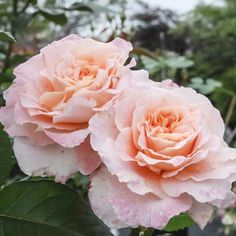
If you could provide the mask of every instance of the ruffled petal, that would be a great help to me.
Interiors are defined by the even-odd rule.
[[[14,141],[14,152],[21,170],[26,174],[30,176],[55,176],[55,181],[64,183],[67,179],[80,170],[84,170],[89,173],[92,169],[83,168],[87,166],[80,162],[85,161],[89,153],[84,151],[81,155],[85,155],[79,157],[77,151],[79,151],[72,148],[68,149],[56,144],[53,144],[41,147],[33,144],[25,138],[17,137]],[[98,165],[95,160],[96,166]],[[91,162],[90,158],[89,160],[90,164]]]
[[[192,204],[191,199],[183,196],[178,198],[169,198],[161,199],[152,194],[140,195],[133,193],[124,183],[120,183],[117,178],[109,174],[104,167],[92,176],[91,180],[90,199],[91,204],[96,214],[107,224],[114,227],[114,222],[117,229],[118,228],[125,227],[126,224],[132,227],[137,227],[141,225],[145,227],[150,227],[158,229],[163,229],[171,218],[190,209]],[[97,190],[105,190],[100,198],[96,198]],[[106,202],[105,208],[103,207],[104,199]],[[124,221],[125,225],[119,224]],[[106,211],[108,207],[110,211]],[[106,187],[103,186],[105,182]],[[116,224],[117,220],[118,224]]]

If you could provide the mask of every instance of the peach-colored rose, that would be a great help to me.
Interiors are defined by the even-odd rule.
[[[223,207],[235,200],[235,196],[231,191],[231,184],[236,178],[236,149],[229,148],[223,141],[224,126],[223,121],[219,113],[212,105],[208,99],[189,88],[179,87],[169,81],[165,81],[160,84],[146,84],[142,86],[137,86],[123,91],[117,99],[113,107],[108,110],[95,115],[90,121],[91,139],[92,147],[98,151],[104,165],[91,175],[91,185],[89,196],[93,210],[106,224],[113,228],[131,227],[142,226],[163,229],[172,217],[185,211],[203,228],[211,216],[214,206]]]
[[[118,38],[108,43],[98,42],[89,38],[83,39],[76,35],[70,35],[43,48],[40,53],[17,67],[14,71],[16,78],[13,84],[4,94],[7,106],[0,108],[0,121],[4,124],[6,132],[12,137],[16,137],[14,141],[14,151],[20,167],[27,175],[54,175],[58,181],[62,182],[78,170],[85,174],[91,173],[100,163],[99,155],[91,149],[89,138],[88,120],[98,111],[107,109],[116,95],[126,87],[137,81],[147,78],[147,73],[143,71],[131,71],[130,67],[134,65],[134,60],[129,65],[124,65],[132,48],[130,43]]]

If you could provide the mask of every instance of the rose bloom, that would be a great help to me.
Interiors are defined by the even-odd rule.
[[[179,87],[169,81],[165,81],[160,84],[137,86],[126,90],[116,99],[114,106],[107,111],[97,114],[90,120],[91,140],[92,147],[97,150],[104,164],[95,172],[91,176],[91,185],[89,196],[92,207],[96,215],[112,228],[133,227],[142,226],[163,229],[171,218],[183,212],[188,213],[201,228],[205,226],[213,211],[213,206],[225,207],[235,201],[235,195],[231,190],[231,186],[236,177],[236,149],[230,148],[223,142],[224,124],[219,112],[212,105],[208,99],[189,88]]]
[[[100,163],[100,159],[96,152],[91,149],[89,138],[88,120],[97,112],[108,108],[115,96],[126,87],[130,86],[136,81],[147,79],[147,73],[143,71],[131,71],[130,67],[136,63],[132,60],[129,64],[125,65],[132,47],[130,43],[118,38],[108,43],[98,42],[89,38],[83,39],[76,35],[70,35],[43,48],[40,53],[17,67],[14,71],[15,79],[13,84],[4,94],[7,106],[0,108],[0,120],[3,124],[7,133],[14,138],[14,151],[20,167],[27,175],[55,175],[57,181],[63,182],[75,172],[80,171],[84,174],[90,174]]]

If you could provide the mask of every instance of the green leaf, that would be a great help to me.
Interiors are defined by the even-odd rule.
[[[182,68],[182,69],[190,67],[194,65],[194,62],[191,60],[190,60],[183,56],[177,56],[177,57],[166,59],[166,64],[171,68],[175,69]]]
[[[93,9],[88,5],[90,4],[81,3],[75,2],[77,3],[73,3],[69,8],[63,8],[63,9],[68,11],[73,10],[82,11],[86,11],[93,12]]]
[[[15,38],[13,36],[10,32],[7,32],[0,30],[0,40],[3,41],[7,41],[16,42]]]
[[[13,156],[12,145],[7,134],[3,131],[3,128],[1,124],[0,125],[0,186],[5,182],[9,175],[12,168],[13,162]]]
[[[59,13],[54,11],[44,10],[41,9],[37,12],[40,14],[45,18],[50,21],[54,22],[55,24],[64,25],[67,23],[67,18],[64,13]]]
[[[186,214],[181,214],[177,216],[172,218],[168,223],[164,230],[164,231],[171,232],[181,230],[192,225],[194,222],[191,218],[191,217]]]
[[[197,90],[202,93],[202,94],[207,95],[211,93],[218,88],[222,87],[222,83],[213,79],[206,79],[205,83],[204,80],[200,77],[195,77],[191,79],[191,83],[189,84],[189,88],[190,87]]]
[[[112,236],[109,230],[94,214],[85,200],[84,201],[77,192],[65,185],[58,184],[51,181],[25,181],[17,182],[4,188],[0,193],[0,235],[15,236],[55,236],[53,235],[62,236]]]

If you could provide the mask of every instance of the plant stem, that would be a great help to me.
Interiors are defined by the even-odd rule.
[[[225,120],[225,124],[226,128],[228,126],[230,121],[233,114],[234,108],[236,104],[236,96],[233,96],[233,98],[231,100],[227,114]]]
[[[6,73],[5,72],[9,66],[10,64],[10,60],[13,47],[13,42],[9,42],[8,45],[8,47],[5,59],[3,65],[2,69],[2,73]],[[13,19],[11,19],[11,32],[14,37],[15,37],[14,22],[15,18],[16,19],[18,15],[18,0],[13,0],[12,10],[13,14]]]
[[[32,1],[28,0],[25,5],[19,13],[20,14],[24,13],[30,4],[31,2]]]

